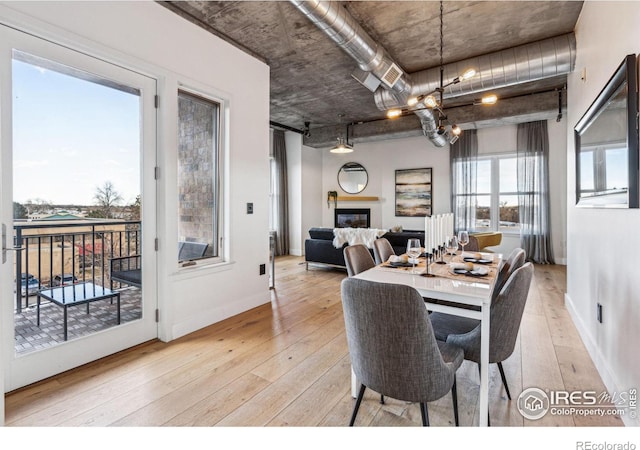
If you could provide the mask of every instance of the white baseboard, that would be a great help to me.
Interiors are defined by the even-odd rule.
[[[303,256],[303,253],[301,249],[290,249],[289,252],[290,255],[295,256]]]
[[[192,316],[186,321],[174,324],[171,329],[171,340],[181,337],[193,332],[241,313],[270,302],[271,300],[269,291],[243,299],[238,299],[226,305]]]
[[[621,392],[613,374],[610,370],[606,360],[589,329],[579,315],[572,300],[568,293],[565,293],[565,306],[570,315],[575,326],[591,358],[609,393]],[[632,418],[622,414],[621,418],[626,426],[639,426],[640,422],[636,419]]]

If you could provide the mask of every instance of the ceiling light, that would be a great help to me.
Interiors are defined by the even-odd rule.
[[[335,147],[331,148],[330,151],[332,153],[337,153],[341,154],[354,152],[353,151],[353,147],[350,145],[344,142],[344,138],[340,137],[336,139],[338,141]]]
[[[491,94],[483,97],[482,96],[481,103],[484,105],[492,105],[496,103],[497,101],[497,97],[495,94]]]
[[[428,95],[424,102],[427,106],[427,99],[431,97],[431,104],[436,104],[431,108],[436,112],[438,124],[437,134],[443,136],[452,144],[456,142],[461,134],[461,128],[454,124],[449,128],[446,125],[448,119],[444,112],[444,89],[449,86],[471,78],[475,75],[476,71],[472,68],[468,69],[460,76],[455,78],[447,84],[444,83],[444,70],[443,49],[444,45],[443,30],[443,1],[440,1],[440,85],[436,90],[440,96],[438,103],[433,95]]]
[[[341,135],[337,139],[337,144],[332,148],[330,150],[331,153],[344,154],[353,152],[353,146],[349,144],[349,123],[346,126],[346,141]],[[344,117],[344,114],[339,114],[340,123]]]
[[[456,77],[447,83],[444,83],[443,36],[443,1],[441,0],[440,5],[440,85],[431,92],[411,97],[406,101],[410,111],[414,111],[418,108],[424,107],[434,111],[433,115],[437,122],[436,134],[443,136],[452,144],[457,141],[462,132],[459,126],[455,125],[451,126],[447,125],[447,117],[444,111],[444,92],[447,87],[470,79],[476,75],[476,68],[467,68],[461,75]],[[400,116],[403,110],[393,109],[387,112],[387,117],[392,118]],[[493,96],[493,103],[497,102],[497,97]],[[437,96],[439,93],[439,100]]]
[[[402,110],[400,109],[392,109],[387,112],[387,117],[391,119],[396,118],[402,115]]]
[[[460,81],[464,81],[469,79],[475,76],[476,72],[476,70],[472,68],[469,68],[459,77]]]
[[[427,108],[432,109],[439,105],[434,95],[428,95],[424,100],[424,104]]]

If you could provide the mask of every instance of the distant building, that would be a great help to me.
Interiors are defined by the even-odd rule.
[[[56,220],[81,220],[86,219],[85,217],[73,214],[67,211],[57,211],[56,213],[48,215],[41,215],[36,219],[34,218],[33,220],[45,221]]]

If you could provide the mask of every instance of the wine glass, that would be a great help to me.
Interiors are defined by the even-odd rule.
[[[451,237],[447,237],[446,243],[446,247],[447,251],[450,255],[450,262],[451,264],[454,255],[455,255],[458,248],[458,240],[456,236],[449,236]]]
[[[415,238],[410,238],[412,239],[408,239],[407,246],[407,255],[411,258],[412,264],[412,273],[415,273],[415,264],[422,251],[420,240]]]
[[[460,245],[461,247],[462,245],[462,253],[464,253],[464,248],[469,242],[469,236],[468,231],[460,231],[458,235],[458,241]]]

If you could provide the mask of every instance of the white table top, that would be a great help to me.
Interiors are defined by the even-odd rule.
[[[414,287],[424,297],[480,306],[489,304],[494,280],[473,282],[464,280],[458,280],[442,277],[425,277],[419,274],[413,274],[409,271],[385,268],[377,266],[355,276],[354,278],[384,283],[402,284]],[[498,263],[502,257],[499,253],[494,255]]]

